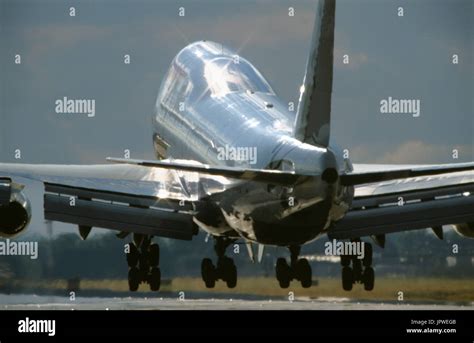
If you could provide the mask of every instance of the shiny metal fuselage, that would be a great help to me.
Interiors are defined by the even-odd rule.
[[[302,178],[291,188],[250,181],[246,182],[230,180],[222,192],[209,195],[206,206],[195,218],[196,223],[203,229],[214,235],[238,236],[261,243],[286,246],[305,243],[314,239],[328,228],[331,222],[342,217],[349,207],[353,193],[352,189],[341,187],[338,182],[331,184],[324,182],[320,176],[325,169],[332,168],[340,172],[349,166],[340,153],[330,148],[318,147],[301,142],[292,137],[294,114],[276,95],[260,73],[247,61],[216,43],[201,41],[187,46],[174,59],[159,92],[153,117],[154,143],[158,158],[175,158],[192,160],[215,166],[227,166],[254,169],[278,169],[311,176]]]

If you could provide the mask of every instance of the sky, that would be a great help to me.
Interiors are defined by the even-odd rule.
[[[315,16],[316,0],[254,0],[232,1],[228,0],[92,1],[74,1],[75,17],[70,16],[70,2],[47,0],[0,0],[0,162],[81,164],[102,163],[107,156],[122,156],[125,149],[130,150],[132,158],[154,159],[152,147],[151,114],[159,87],[173,57],[187,44],[203,39],[218,42],[239,53],[260,70],[284,102],[296,102],[303,77]],[[338,0],[336,8],[335,61],[332,104],[331,141],[350,152],[353,163],[446,163],[474,161],[474,41],[473,32],[474,2],[470,0]],[[73,99],[96,99],[96,117],[60,115],[55,112],[55,101],[66,96]],[[415,118],[407,114],[390,115],[380,113],[380,101],[389,97],[396,99],[418,99],[421,105],[420,117]],[[29,191],[32,197],[41,199],[41,187]],[[124,54],[130,54],[131,64],[124,64]],[[452,64],[452,55],[457,53],[459,64]],[[185,17],[179,17],[179,7],[185,7]],[[15,159],[16,149],[21,149],[21,160]],[[15,54],[21,55],[21,64],[15,64]],[[453,148],[458,150],[458,159],[452,159]],[[349,64],[343,64],[343,55],[349,55]],[[294,16],[289,16],[289,7],[294,7]],[[405,15],[398,16],[400,5]]]

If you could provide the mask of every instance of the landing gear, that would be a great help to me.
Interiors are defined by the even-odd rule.
[[[226,282],[228,288],[235,288],[237,284],[237,269],[234,262],[231,258],[227,257],[223,257],[218,260],[217,267],[217,275],[220,275],[220,278]]]
[[[213,288],[215,287],[216,277],[216,269],[213,264],[211,259],[207,258],[202,259],[201,268],[201,272],[202,278],[207,288]]]
[[[278,281],[281,288],[288,288],[290,284],[292,278],[291,277],[291,269],[288,264],[285,258],[279,258],[277,259],[276,270],[276,277]]]
[[[159,291],[161,284],[161,273],[160,268],[156,267],[152,267],[150,272],[148,280],[151,291]]]
[[[291,281],[295,279],[299,281],[303,288],[307,288],[311,287],[312,283],[312,270],[310,265],[307,259],[299,259],[298,257],[300,253],[300,246],[289,246],[291,257],[289,265],[285,258],[278,258],[277,261],[275,270],[277,279],[281,288],[288,288]]]
[[[373,252],[371,243],[364,243],[364,257],[362,260],[357,258],[357,256],[347,255],[341,255],[342,277],[342,285],[344,290],[349,291],[353,289],[353,284],[360,283],[364,285],[364,289],[368,291],[373,290],[375,277],[372,265]]]
[[[342,268],[342,281],[343,289],[347,291],[348,291],[352,290],[353,284],[354,283],[353,272],[351,268],[347,266],[346,266]]]
[[[217,280],[222,280],[226,283],[228,288],[235,288],[237,284],[237,268],[232,258],[225,256],[225,251],[228,246],[234,242],[234,240],[220,237],[216,238],[214,247],[218,258],[216,267],[213,263],[211,259],[207,258],[203,259],[201,265],[201,272],[202,278],[207,288],[214,288]]]
[[[128,278],[129,290],[133,292],[137,291],[140,283],[140,275],[139,271],[136,267],[132,267],[131,269],[130,267],[128,274]]]
[[[362,278],[363,280],[364,285],[364,289],[367,291],[369,291],[373,290],[374,286],[374,281],[375,277],[373,268],[371,267],[367,267],[364,271]]]
[[[148,283],[152,291],[159,291],[161,284],[161,271],[159,267],[160,253],[159,245],[155,243],[151,243],[151,237],[145,236],[146,237],[134,238],[134,242],[129,243],[129,250],[126,255],[127,261],[129,268],[128,278],[129,290],[133,292],[138,290],[140,283]]]

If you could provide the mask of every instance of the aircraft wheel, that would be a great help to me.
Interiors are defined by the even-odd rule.
[[[128,266],[131,268],[136,267],[137,263],[138,263],[140,254],[136,246],[133,242],[130,242],[129,245],[129,251],[126,255],[127,261]]]
[[[213,288],[215,287],[216,277],[216,270],[210,258],[206,258],[202,260],[201,267],[201,275],[204,282],[207,288]]]
[[[138,269],[139,269],[145,277],[148,273],[150,265],[149,264],[148,254],[144,253],[140,253],[142,254],[139,254],[139,258]]]
[[[296,266],[296,274],[303,288],[307,288],[311,287],[312,283],[312,270],[308,260],[303,258],[298,260]]]
[[[232,259],[228,259],[230,260],[230,262],[226,267],[226,281],[225,279],[228,288],[235,288],[237,284],[237,269]]]
[[[353,267],[352,265],[353,273],[353,280],[356,281],[361,281],[362,279],[362,264],[361,260],[354,256],[352,261]]]
[[[364,257],[362,261],[364,267],[369,267],[372,265],[372,261],[373,253],[372,244],[368,243],[364,243]]]
[[[373,290],[374,286],[374,282],[375,278],[374,271],[372,267],[367,267],[364,271],[363,279],[364,283],[364,288],[366,291],[370,291]]]
[[[137,291],[139,286],[140,280],[140,274],[139,270],[135,267],[131,268],[130,267],[128,274],[128,278],[129,290],[133,292]]]
[[[354,279],[353,278],[353,270],[349,267],[343,267],[342,270],[342,285],[344,290],[347,291],[351,291],[353,286]]]
[[[149,278],[150,291],[159,291],[161,283],[161,273],[160,268],[156,267],[153,267],[151,270]]]
[[[290,268],[285,258],[279,258],[277,259],[276,268],[276,277],[278,281],[281,288],[288,288],[290,284],[291,278],[290,272]]]
[[[149,252],[148,257],[150,266],[158,266],[160,261],[160,250],[159,245],[155,243],[156,244],[151,244],[149,248]]]

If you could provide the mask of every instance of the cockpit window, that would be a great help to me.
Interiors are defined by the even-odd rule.
[[[191,83],[187,73],[178,65],[175,63],[171,65],[171,66],[167,76],[160,89],[161,99],[158,99],[162,104],[169,108],[175,108],[177,109],[180,102],[183,102],[192,90],[193,83]]]
[[[234,92],[243,92],[247,91],[251,92],[274,93],[269,85],[258,71],[249,63],[241,58],[238,62],[236,60],[225,57],[217,58],[206,63],[204,72],[207,83],[212,95],[219,96]]]

